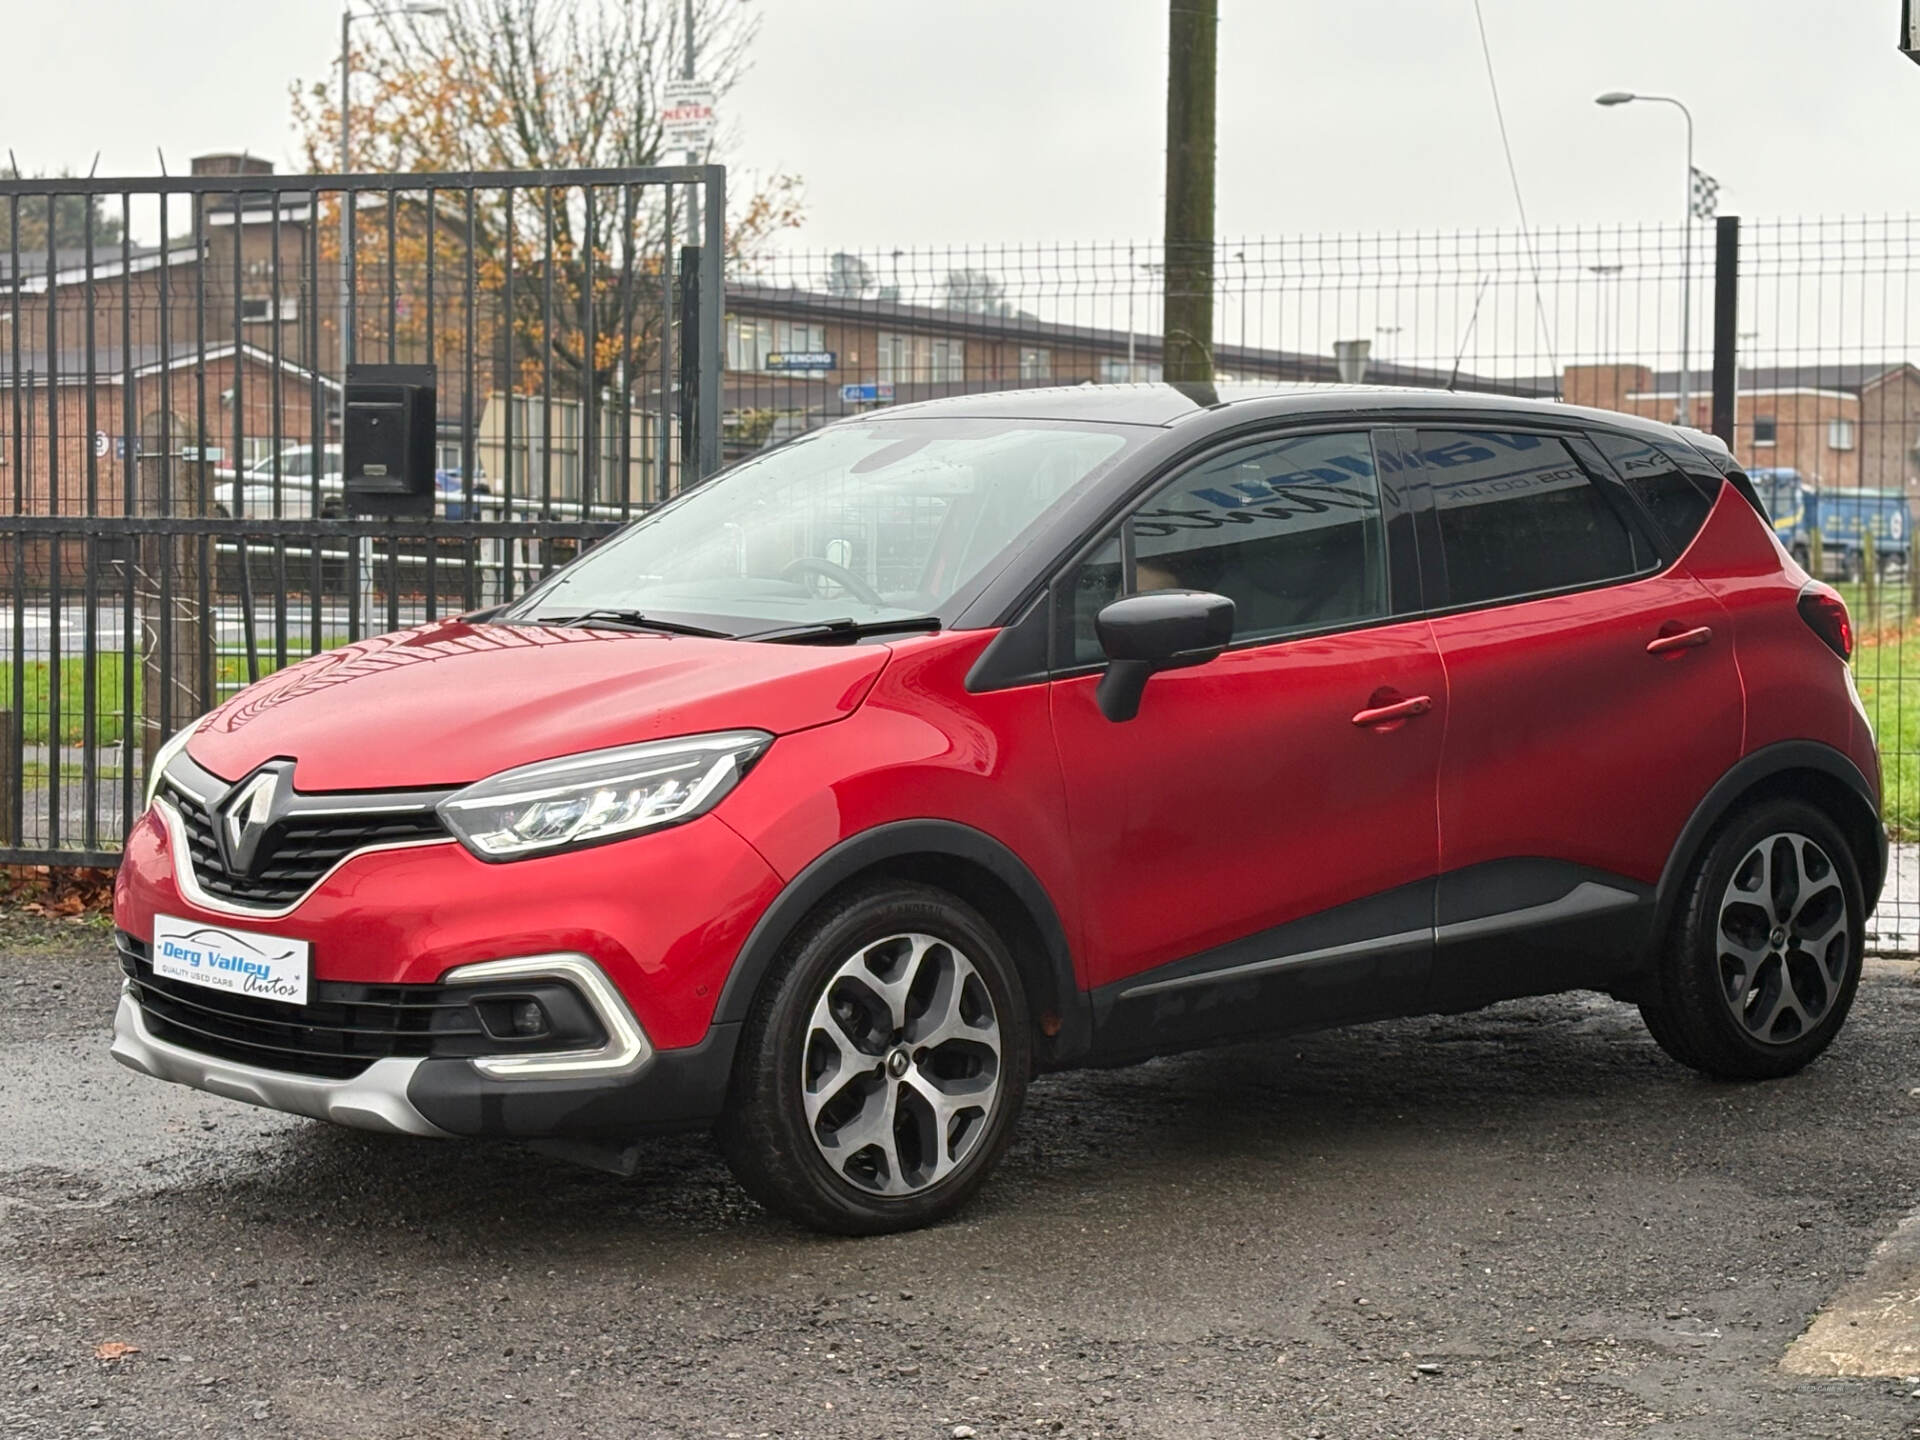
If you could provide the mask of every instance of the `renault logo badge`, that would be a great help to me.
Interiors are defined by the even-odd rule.
[[[221,808],[219,836],[227,869],[233,874],[250,875],[260,856],[260,845],[277,817],[284,770],[276,765],[261,769],[235,789]]]

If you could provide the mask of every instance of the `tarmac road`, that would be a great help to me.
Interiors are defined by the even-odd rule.
[[[1470,1016],[1365,1028],[1039,1082],[1002,1175],[961,1220],[930,1232],[866,1242],[820,1240],[771,1220],[742,1197],[702,1136],[660,1142],[631,1181],[575,1169],[513,1149],[363,1136],[167,1087],[117,1069],[104,1048],[117,977],[101,930],[0,922],[0,1437],[165,1437],[820,1436],[1187,1436],[1872,1437],[1920,1434],[1920,1379],[1826,1379],[1782,1372],[1781,1355],[1920,1197],[1920,989],[1911,966],[1874,965],[1838,1048],[1799,1079],[1756,1088],[1709,1085],[1663,1059],[1629,1009],[1585,996],[1516,1004]]]

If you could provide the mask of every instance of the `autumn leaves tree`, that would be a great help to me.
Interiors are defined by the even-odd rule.
[[[491,384],[564,397],[631,392],[655,366],[665,316],[673,313],[668,238],[688,242],[684,203],[660,186],[575,187],[460,188],[361,195],[354,205],[355,349],[366,358],[421,358],[429,322],[446,389],[449,365],[471,346],[492,370]],[[442,16],[393,15],[364,21],[353,37],[353,171],[413,174],[479,171],[601,170],[679,163],[664,150],[660,116],[662,87],[679,75],[684,45],[682,0],[447,0]],[[742,75],[757,21],[742,0],[695,0],[699,75],[724,95]],[[726,247],[733,256],[751,252],[777,230],[799,223],[798,182],[778,176],[729,206]],[[338,80],[294,89],[294,119],[310,169],[338,169]],[[338,196],[323,193],[319,243],[323,269],[339,263]],[[468,270],[477,300],[468,330]]]

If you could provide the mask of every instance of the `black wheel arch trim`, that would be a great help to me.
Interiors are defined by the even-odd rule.
[[[1686,879],[1712,831],[1752,789],[1771,778],[1794,771],[1813,770],[1841,783],[1860,800],[1872,817],[1878,843],[1869,854],[1858,856],[1869,917],[1876,906],[1887,868],[1887,838],[1873,786],[1848,756],[1826,743],[1806,740],[1790,740],[1773,743],[1739,759],[1709,790],[1682,829],[1663,870],[1656,890],[1655,935],[1664,934]]]
[[[1091,1037],[1091,1006],[1075,975],[1070,948],[1052,898],[1031,870],[1007,845],[985,832],[947,819],[913,819],[886,823],[849,837],[823,853],[786,884],[756,922],[737,955],[714,1010],[714,1025],[744,1022],[762,982],[793,929],[832,892],[868,870],[910,857],[945,857],[970,863],[989,873],[1013,895],[1040,938],[1045,953],[1035,958],[1044,966],[1053,994],[1049,997],[1028,996],[1031,1010],[1043,1029],[1035,1038],[1035,1062],[1049,1069],[1072,1062],[1087,1052]],[[1057,1033],[1048,1034],[1044,1011],[1058,1018]]]

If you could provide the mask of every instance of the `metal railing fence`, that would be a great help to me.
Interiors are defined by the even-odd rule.
[[[326,647],[509,599],[573,554],[719,463],[720,253],[726,196],[720,167],[377,176],[283,176],[254,172],[143,180],[0,181],[0,592],[10,597],[11,627],[0,635],[0,861],[111,864],[143,792],[146,763],[162,737],[255,678]],[[341,376],[354,360],[437,366],[440,464],[435,514],[419,521],[376,520],[347,514],[340,463]],[[703,191],[704,232],[688,237],[673,197],[690,186]]]

